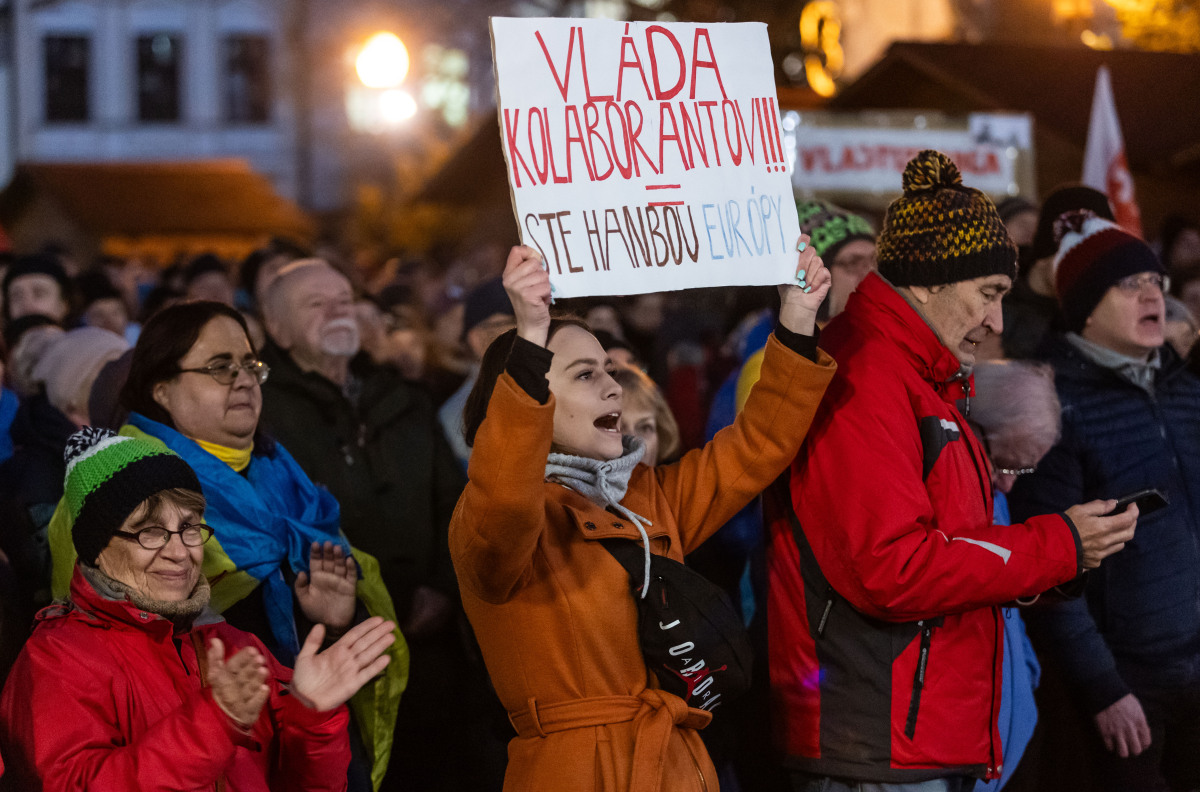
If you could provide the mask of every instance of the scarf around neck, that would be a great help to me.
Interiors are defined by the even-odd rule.
[[[141,610],[159,615],[171,622],[177,630],[187,630],[209,604],[211,590],[207,579],[203,574],[199,575],[196,585],[187,599],[176,601],[157,600],[144,595],[128,585],[109,576],[96,567],[80,561],[79,566],[84,577],[98,594],[107,599],[120,602],[127,601]]]
[[[1158,349],[1153,350],[1147,358],[1141,359],[1128,356],[1091,341],[1074,332],[1068,332],[1065,337],[1081,354],[1100,367],[1110,370],[1123,379],[1153,396],[1156,375],[1161,366],[1161,355]]]
[[[622,438],[625,454],[613,460],[601,460],[568,454],[554,453],[549,454],[545,470],[545,478],[565,485],[602,507],[612,509],[625,517],[635,525],[642,539],[644,552],[644,582],[641,588],[641,598],[645,598],[649,589],[651,555],[649,538],[645,528],[653,525],[650,521],[625,507],[620,502],[626,493],[631,475],[644,454],[644,443],[638,438],[626,436]]]
[[[301,648],[294,615],[294,596],[283,570],[295,573],[307,570],[311,543],[329,541],[341,546],[348,556],[352,550],[340,531],[339,504],[327,490],[317,488],[282,445],[275,445],[273,454],[255,455],[244,476],[172,428],[137,413],[130,413],[129,424],[158,439],[187,462],[197,474],[207,501],[205,520],[215,531],[214,539],[238,569],[261,581],[266,611],[275,645],[270,648],[289,667]]]

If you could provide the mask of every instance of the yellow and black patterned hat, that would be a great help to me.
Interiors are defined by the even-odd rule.
[[[880,274],[897,286],[932,286],[957,282],[995,274],[1004,274],[1015,280],[1017,273],[1017,248],[1010,238],[993,202],[982,191],[964,186],[957,166],[941,152],[926,149],[908,162],[902,177],[904,194],[889,205],[878,242],[878,266]]]

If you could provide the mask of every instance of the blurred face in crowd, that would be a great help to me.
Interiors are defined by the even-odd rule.
[[[361,345],[359,326],[355,316],[353,291],[348,279],[329,265],[310,265],[298,271],[285,273],[276,285],[283,290],[277,301],[269,293],[268,331],[280,346],[288,351],[301,367],[314,366],[326,358],[351,358],[359,352]]]
[[[1170,252],[1170,260],[1163,262],[1170,268],[1177,267],[1200,262],[1200,231],[1190,228],[1182,231],[1174,242]]]
[[[120,298],[112,297],[95,300],[89,304],[83,314],[84,323],[88,326],[102,328],[123,336],[128,323],[128,313],[124,303]]]
[[[104,574],[128,586],[143,596],[154,600],[175,602],[187,599],[194,589],[199,578],[203,554],[203,545],[192,547],[186,546],[179,535],[170,535],[166,544],[158,549],[143,548],[133,535],[144,529],[159,527],[172,531],[177,531],[202,522],[202,514],[167,497],[153,514],[147,512],[144,503],[127,518],[119,530],[124,536],[114,536],[97,558],[97,566]]]
[[[558,329],[546,346],[554,355],[547,378],[556,403],[554,417],[553,445],[554,451],[600,460],[616,459],[623,454],[621,422],[622,408],[622,388],[612,377],[613,365],[595,336],[579,327],[569,325]]]
[[[876,268],[876,244],[871,240],[856,239],[843,245],[829,265],[832,280],[828,298],[830,319],[842,312],[849,297],[869,272]]]
[[[232,307],[234,305],[235,291],[228,274],[215,270],[201,273],[188,284],[186,295],[188,300],[204,300],[218,302]]]
[[[1144,358],[1165,342],[1164,332],[1166,311],[1163,290],[1163,276],[1157,273],[1146,272],[1126,277],[1108,289],[1087,320],[1081,334],[1084,338],[1121,354],[1136,358]]]
[[[1192,313],[1193,316],[1200,318],[1200,277],[1196,277],[1183,284],[1179,292],[1179,296]]]
[[[187,437],[236,449],[245,449],[251,446],[261,410],[262,400],[258,378],[242,368],[231,385],[223,385],[206,372],[186,371],[154,386],[153,399],[170,414],[177,430]],[[248,363],[256,359],[241,326],[232,318],[218,315],[206,324],[191,349],[177,364],[180,369],[199,369],[231,362]]]
[[[6,296],[9,307],[9,316],[14,320],[26,315],[39,314],[47,316],[61,323],[68,315],[69,307],[57,280],[48,275],[40,273],[30,273],[16,278],[11,282]]]
[[[266,292],[282,268],[291,262],[288,256],[278,255],[271,258],[262,264],[255,276],[254,291],[255,304],[261,308],[264,304]]]
[[[501,335],[516,326],[514,315],[504,313],[495,313],[482,320],[468,331],[466,335],[467,344],[476,361],[482,359],[484,353],[494,340]]]
[[[657,463],[659,450],[659,441],[657,419],[654,405],[643,399],[637,398],[625,398],[620,423],[622,434],[636,436],[644,442],[645,450],[641,463],[652,467]]]
[[[1018,247],[1028,246],[1032,244],[1037,229],[1038,211],[1031,209],[1019,213],[1009,219],[1005,224],[1010,237]]]
[[[929,287],[914,286],[908,287],[927,322],[935,329],[943,343],[955,356],[963,366],[970,367],[977,361],[976,347],[991,334],[1000,334],[1003,328],[1001,301],[1013,284],[1007,275],[990,275],[960,282]]]

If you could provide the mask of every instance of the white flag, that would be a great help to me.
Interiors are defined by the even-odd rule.
[[[1105,65],[1098,70],[1084,158],[1082,182],[1086,185],[1105,193],[1113,208],[1116,222],[1127,231],[1143,237],[1140,213],[1136,202],[1132,175],[1128,167],[1122,133],[1116,111],[1109,70]]]

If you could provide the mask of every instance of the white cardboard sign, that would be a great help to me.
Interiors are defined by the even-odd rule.
[[[627,23],[607,20],[491,18],[491,28],[498,93],[498,117],[516,218],[523,243],[542,252],[558,297],[629,294],[712,286],[780,284],[792,279],[796,261],[794,249],[799,230],[784,148],[767,31],[764,24]]]

